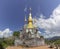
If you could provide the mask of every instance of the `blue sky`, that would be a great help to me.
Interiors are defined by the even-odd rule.
[[[56,7],[60,4],[60,0],[0,0],[0,30],[3,30],[7,28],[11,29],[13,31],[20,30],[21,26],[25,25],[24,24],[24,20],[25,14],[27,18],[28,16],[29,10],[26,11],[28,12],[24,12],[25,7],[26,8],[29,9],[31,6],[32,10],[32,16],[34,17],[35,16],[39,17],[39,13],[40,15],[41,13],[47,18],[49,18],[49,16]]]

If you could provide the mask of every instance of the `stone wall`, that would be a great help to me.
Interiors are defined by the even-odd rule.
[[[40,46],[45,44],[44,41],[44,39],[36,38],[38,39],[32,39],[26,40],[22,40],[18,39],[20,40],[15,40],[15,46],[21,45],[26,46]]]

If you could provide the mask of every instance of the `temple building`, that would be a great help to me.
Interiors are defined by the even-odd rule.
[[[26,16],[25,18],[25,22],[26,22],[23,27],[21,31],[20,30],[20,34],[19,39],[16,39],[15,42],[16,47],[17,45],[30,46],[37,46],[44,45],[45,44],[44,39],[40,34],[37,27],[34,25],[32,15],[30,11],[29,16],[27,21]]]

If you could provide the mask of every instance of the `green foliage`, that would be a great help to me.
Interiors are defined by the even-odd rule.
[[[54,43],[55,45],[59,45],[60,44],[60,40],[56,40]]]
[[[1,43],[0,45],[0,49],[4,49],[3,45]]]
[[[19,37],[20,33],[19,31],[14,31],[13,36],[18,37]]]
[[[55,39],[57,40],[45,40],[46,44],[53,44],[54,42],[54,45],[60,45],[60,39]]]
[[[6,48],[7,46],[11,46],[14,45],[14,37],[19,37],[20,33],[19,31],[14,31],[13,34],[13,36],[8,38],[0,38],[0,43],[1,47]]]
[[[5,49],[8,45],[6,43],[2,42],[2,45]]]
[[[45,39],[45,43],[48,44],[50,44],[49,40]]]
[[[43,36],[41,36],[39,37],[43,38]]]
[[[2,42],[6,43],[7,45],[11,45],[10,46],[14,44],[14,40],[12,39],[7,39]]]
[[[7,46],[11,46],[14,45],[14,40],[12,39],[7,39],[9,38],[5,39],[0,39],[0,43],[5,49]]]

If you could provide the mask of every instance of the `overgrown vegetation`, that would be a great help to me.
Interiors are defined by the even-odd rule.
[[[14,31],[13,34],[13,36],[8,38],[0,38],[0,45],[2,45],[1,48],[3,45],[3,48],[7,48],[5,47],[14,45],[14,37],[19,37],[20,32],[18,31]]]
[[[50,45],[51,44],[55,45],[56,47],[56,45],[60,46],[60,39],[57,39],[53,40],[45,40],[46,44]]]
[[[7,39],[3,38],[5,39],[0,39],[0,43],[5,49],[7,46],[11,46],[14,45],[14,40],[12,39],[5,38]]]

